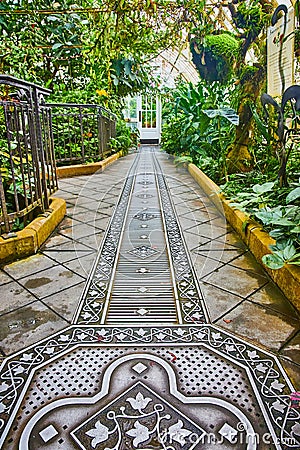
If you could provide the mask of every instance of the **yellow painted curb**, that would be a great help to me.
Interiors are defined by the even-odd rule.
[[[0,264],[6,263],[35,254],[40,247],[54,230],[64,217],[66,210],[66,204],[65,200],[58,198],[50,198],[50,205],[51,213],[48,215],[42,215],[33,220],[30,224],[20,231],[16,232],[17,237],[6,239],[0,238]]]
[[[270,269],[263,265],[262,260],[262,256],[271,252],[268,246],[275,243],[267,232],[263,231],[262,226],[249,218],[246,214],[239,210],[233,208],[223,194],[220,194],[220,188],[198,168],[193,164],[189,164],[188,171],[198,184],[211,199],[220,212],[224,214],[227,220],[230,224],[241,237],[255,257],[263,266],[272,279],[296,308],[300,311],[300,268],[295,266],[287,265],[280,269],[276,270]],[[247,227],[243,227],[245,223],[248,223]]]
[[[123,152],[121,151],[110,156],[104,160],[99,162],[88,164],[82,164],[70,166],[64,166],[56,168],[57,177],[61,179],[62,178],[67,178],[77,176],[86,175],[90,175],[98,171],[102,171],[109,165],[115,161],[119,158],[123,156]]]

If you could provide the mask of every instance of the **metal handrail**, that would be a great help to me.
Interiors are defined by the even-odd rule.
[[[91,104],[61,103],[47,103],[51,108],[56,161],[58,164],[83,163],[103,159],[110,151],[108,144],[111,138],[116,136],[116,115],[99,105]]]
[[[1,116],[3,120],[1,132],[3,142],[0,151],[3,166],[0,172],[0,234],[7,233],[8,237],[17,219],[22,220],[25,226],[27,220],[31,219],[39,212],[43,212],[49,208],[49,197],[58,187],[54,155],[53,138],[51,127],[51,108],[43,106],[44,98],[50,94],[50,90],[29,82],[24,81],[8,75],[0,75],[0,85],[6,85],[17,89],[17,91],[10,95],[11,98],[1,100]]]
[[[47,103],[47,106],[54,107],[58,107],[73,108],[78,107],[85,108],[98,109],[102,114],[106,114],[108,116],[113,120],[117,120],[117,116],[113,113],[107,109],[100,105],[85,103],[87,104],[67,103]]]
[[[38,212],[43,212],[49,208],[49,197],[58,187],[56,171],[56,162],[63,164],[68,163],[85,163],[90,160],[102,159],[110,152],[109,145],[109,139],[116,136],[116,115],[100,105],[90,104],[62,103],[46,103],[45,99],[52,91],[39,85],[16,78],[9,75],[0,74],[0,85],[7,85],[17,90],[8,97],[0,99],[0,119],[3,118],[3,123],[0,127],[0,145],[2,137],[2,147],[0,147],[0,165],[6,165],[0,169],[0,234],[6,233],[9,237],[17,219],[22,219],[25,225],[27,220],[31,220]]]

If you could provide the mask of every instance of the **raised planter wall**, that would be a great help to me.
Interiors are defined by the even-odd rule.
[[[83,164],[67,166],[58,167],[56,170],[57,176],[59,178],[67,178],[75,176],[90,175],[98,171],[102,171],[108,166],[119,158],[123,156],[123,152],[121,151],[110,156],[104,160],[99,162],[87,164]]]
[[[0,260],[1,264],[7,263],[22,258],[35,254],[40,247],[54,230],[64,217],[66,210],[66,204],[65,200],[57,198],[50,198],[49,212],[42,214],[34,220],[22,230],[15,233],[16,236],[6,239],[0,236]]]
[[[227,220],[239,235],[255,257],[262,265],[271,278],[278,286],[295,307],[300,311],[300,268],[292,265],[287,265],[282,268],[277,270],[272,270],[262,264],[262,256],[271,252],[268,246],[276,242],[263,230],[261,225],[249,219],[249,216],[231,206],[229,201],[220,192],[220,188],[199,169],[193,164],[188,164],[188,170],[191,175],[208,196],[222,214],[224,214]],[[246,227],[243,224],[248,223]]]

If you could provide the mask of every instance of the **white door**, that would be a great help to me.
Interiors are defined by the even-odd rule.
[[[138,116],[138,128],[140,133],[140,137],[141,143],[160,143],[161,125],[161,108],[159,96],[155,94],[144,94],[139,96],[137,100]]]

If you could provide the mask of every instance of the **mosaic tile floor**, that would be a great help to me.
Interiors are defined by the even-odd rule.
[[[5,301],[1,313],[3,339],[1,349],[4,355],[0,381],[0,447],[6,450],[63,449],[98,449],[105,450],[146,449],[183,450],[200,449],[300,449],[300,410],[292,406],[290,394],[296,390],[284,369],[294,376],[299,368],[297,357],[290,357],[299,337],[299,317],[209,201],[198,189],[187,173],[176,173],[166,157],[154,147],[144,146],[138,155],[131,155],[104,173],[111,184],[109,189],[98,182],[100,178],[66,180],[61,183],[61,192],[69,202],[68,216],[37,256],[4,267],[0,273]],[[129,173],[121,182],[119,169],[123,165]]]

